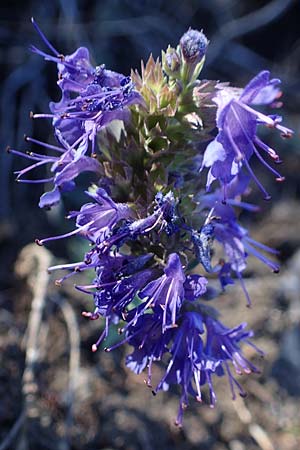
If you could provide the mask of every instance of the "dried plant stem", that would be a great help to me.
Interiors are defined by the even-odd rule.
[[[50,252],[44,248],[38,249],[34,244],[30,244],[22,250],[16,264],[15,269],[17,276],[26,278],[32,290],[33,297],[28,321],[26,346],[25,365],[22,381],[22,388],[24,403],[20,415],[0,447],[1,450],[11,448],[11,444],[18,434],[21,428],[24,428],[20,442],[22,448],[27,448],[26,427],[26,419],[30,418],[34,418],[38,416],[38,411],[36,405],[37,384],[36,384],[34,371],[36,362],[39,360],[39,334],[45,302],[49,277],[47,270],[52,260],[52,256]]]
[[[75,313],[73,308],[67,300],[67,299],[60,297],[50,297],[50,300],[56,303],[61,308],[65,321],[69,337],[70,352],[69,363],[69,374],[68,379],[69,381],[67,401],[68,405],[68,414],[66,418],[66,439],[68,439],[73,422],[73,407],[75,399],[75,393],[79,378],[80,364],[80,341],[79,328]],[[67,449],[68,445],[65,445],[65,449]]]
[[[243,399],[238,398],[236,402],[233,402],[236,411],[241,422],[247,425],[248,431],[250,435],[256,442],[261,450],[274,450],[273,444],[266,430],[265,430],[258,424],[253,421],[252,415],[246,405]]]
[[[16,270],[17,274],[27,276],[32,289],[33,295],[31,310],[29,317],[27,332],[26,354],[25,361],[25,369],[23,375],[23,384],[22,388],[24,397],[24,406],[26,417],[37,417],[38,413],[36,406],[36,399],[37,385],[35,380],[34,371],[35,365],[39,359],[39,333],[41,325],[43,312],[47,293],[47,288],[49,280],[49,276],[47,269],[51,263],[52,259],[51,253],[45,248],[39,249],[33,243],[23,249],[16,266]]]

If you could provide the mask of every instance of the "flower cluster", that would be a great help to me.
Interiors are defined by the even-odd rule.
[[[39,146],[44,153],[10,151],[33,161],[32,165],[17,172],[17,180],[30,183],[52,183],[52,189],[42,195],[39,206],[49,208],[61,201],[61,194],[74,188],[77,176],[86,171],[95,172],[97,180],[85,191],[90,200],[78,211],[69,212],[68,218],[75,220],[74,230],[66,234],[37,240],[38,245],[78,235],[90,242],[90,249],[79,262],[50,267],[49,271],[66,270],[59,283],[81,271],[90,270],[94,273],[92,284],[75,286],[78,290],[91,298],[91,310],[82,314],[92,320],[104,318],[104,328],[91,350],[96,351],[109,334],[111,325],[118,324],[121,338],[108,352],[125,343],[134,348],[126,358],[126,365],[137,374],[147,368],[147,383],[155,394],[177,384],[181,390],[177,422],[180,426],[190,397],[202,402],[202,387],[208,387],[210,405],[217,403],[213,380],[215,376],[227,376],[232,393],[245,394],[237,379],[238,374],[257,372],[257,368],[242,355],[241,344],[251,345],[252,334],[243,323],[231,329],[222,324],[215,309],[206,305],[205,298],[209,285],[205,272],[216,275],[220,282],[220,292],[237,279],[241,284],[249,305],[250,301],[242,276],[251,254],[277,272],[278,264],[265,254],[277,254],[274,250],[252,239],[247,230],[239,224],[237,212],[244,208],[255,213],[258,207],[241,199],[249,190],[250,183],[254,180],[266,199],[270,197],[252,170],[250,162],[253,155],[282,182],[283,178],[263,157],[263,152],[276,163],[280,162],[277,153],[259,138],[259,128],[264,126],[278,130],[284,138],[291,136],[293,132],[280,124],[281,117],[257,111],[256,105],[278,106],[279,80],[270,78],[269,72],[262,71],[243,89],[232,88],[225,84],[199,79],[209,42],[203,32],[190,29],[183,35],[177,48],[169,47],[156,62],[151,56],[146,64],[142,63],[141,73],[133,71],[129,77],[106,69],[104,65],[91,66],[88,49],[82,47],[69,55],[63,56],[53,47],[33,19],[33,23],[48,53],[33,46],[32,51],[57,65],[60,102],[50,103],[50,114],[32,114],[32,118],[51,118],[56,144],[43,143],[27,136],[26,141]],[[49,178],[35,180],[24,178],[33,168],[49,164]],[[154,381],[152,374],[153,363],[167,363],[162,379]],[[215,246],[219,246],[223,256],[216,261],[213,255]],[[208,169],[206,185],[202,175]]]

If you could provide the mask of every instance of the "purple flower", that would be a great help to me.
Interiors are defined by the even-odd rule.
[[[176,331],[172,347],[170,350],[172,357],[168,365],[166,372],[154,391],[157,392],[161,389],[168,390],[170,384],[178,383],[178,378],[181,378],[180,374],[174,370],[174,365],[176,362],[183,365],[187,365],[190,367],[186,371],[189,375],[189,380],[190,382],[193,362],[197,359],[201,358],[203,351],[203,342],[200,335],[204,333],[204,329],[203,325],[202,316],[197,313],[192,312],[188,312],[184,314],[181,324]],[[184,372],[184,367],[182,367],[180,371]],[[187,388],[183,390],[187,392]]]
[[[263,254],[260,250],[276,255],[277,251],[252,239],[249,235],[248,231],[239,224],[233,206],[237,206],[250,211],[256,211],[259,209],[254,205],[244,202],[240,200],[240,195],[246,191],[248,185],[249,177],[239,174],[226,186],[226,204],[224,201],[224,192],[217,190],[214,193],[198,195],[199,207],[197,211],[202,212],[207,209],[210,222],[202,228],[207,231],[201,239],[201,232],[192,231],[192,240],[194,244],[194,249],[197,259],[203,264],[205,268],[218,273],[219,279],[223,289],[227,284],[232,284],[231,271],[235,272],[243,288],[248,304],[252,303],[251,302],[242,278],[242,273],[245,269],[247,265],[247,258],[249,254],[253,255],[267,265],[275,272],[279,272],[279,265]],[[205,266],[204,263],[210,262],[209,255],[214,239],[222,245],[224,252],[224,256],[214,268],[209,265]],[[206,235],[211,239],[208,242]]]
[[[126,332],[126,341],[134,347],[134,351],[126,357],[126,365],[135,373],[139,374],[148,366],[147,386],[151,387],[152,379],[152,365],[154,361],[159,361],[168,350],[168,345],[175,330],[170,329],[163,333],[161,326],[161,313],[147,314],[139,317],[136,323],[129,326]]]
[[[240,343],[244,342],[253,347],[262,356],[263,352],[253,345],[249,340],[253,335],[253,331],[245,331],[247,324],[243,323],[231,329],[227,328],[219,321],[207,315],[203,319],[205,323],[207,334],[207,339],[205,347],[205,354],[219,360],[222,365],[222,370],[217,373],[219,375],[227,374],[229,381],[233,399],[235,398],[234,385],[238,388],[240,395],[245,396],[245,392],[232,374],[228,362],[231,362],[234,367],[236,374],[240,375],[244,373],[248,374],[252,372],[257,373],[260,371],[249,361],[245,358],[240,348]]]
[[[107,70],[103,80],[111,76],[111,87],[107,87],[102,85],[97,84],[101,78],[98,77],[89,85],[78,93],[76,98],[71,97],[67,102],[64,94],[64,101],[60,101],[59,104],[50,104],[50,108],[54,114],[53,121],[56,135],[61,142],[67,141],[70,145],[75,145],[82,141],[84,142],[91,141],[92,145],[92,153],[95,149],[96,136],[100,129],[107,125],[112,121],[117,119],[125,121],[129,118],[128,106],[141,101],[139,94],[135,91],[130,77],[123,76]],[[74,95],[74,90],[70,92]]]
[[[127,315],[126,308],[134,299],[138,292],[152,279],[156,276],[157,271],[151,268],[140,270],[152,257],[151,253],[137,257],[119,254],[103,256],[93,263],[91,268],[94,268],[96,272],[96,278],[92,284],[82,286],[76,285],[75,287],[80,291],[86,294],[93,296],[95,307],[94,312],[83,312],[82,315],[92,320],[96,320],[101,316],[105,318],[106,323],[105,328],[96,343],[92,347],[93,351],[96,351],[101,342],[108,336],[109,328],[112,323],[117,324],[122,317],[123,321]],[[55,266],[52,270],[58,269]],[[63,269],[68,267],[59,267]]]
[[[247,210],[251,212],[256,212],[260,210],[259,206],[241,200],[241,195],[246,195],[250,192],[249,187],[249,183],[251,178],[243,173],[239,172],[232,180],[229,184],[225,186],[221,189],[216,189],[212,192],[206,192],[205,194],[202,192],[195,197],[199,203],[197,211],[202,211],[205,209],[211,210],[210,215],[215,215],[214,210],[214,206],[219,203],[226,204]]]
[[[254,105],[270,105],[277,99],[281,96],[281,91],[279,87],[281,83],[280,79],[270,79],[270,71],[262,71],[250,81],[243,91],[241,98],[243,102]]]
[[[150,253],[139,256],[128,255],[124,255],[120,253],[113,252],[103,255],[96,252],[88,252],[85,256],[83,261],[73,263],[56,265],[48,268],[49,272],[60,270],[66,270],[70,271],[69,273],[60,279],[56,280],[56,284],[60,285],[64,280],[80,272],[91,269],[94,269],[99,280],[103,283],[111,281],[112,273],[120,277],[124,277],[132,274],[144,267],[148,261],[152,258],[153,254]],[[97,284],[93,284],[93,288],[97,288]],[[83,290],[86,287],[82,286]]]
[[[96,251],[91,255],[89,254],[85,256],[84,261],[67,264],[62,264],[50,267],[48,270],[50,272],[58,270],[68,270],[72,271],[62,278],[56,281],[57,284],[60,284],[66,279],[82,271],[90,269],[94,269],[97,276],[96,284],[92,284],[92,289],[97,288],[99,284],[112,281],[112,274],[118,278],[113,278],[113,280],[118,279],[133,274],[143,268],[153,255],[151,253],[139,256],[128,255],[124,255],[120,253],[112,252],[111,254],[99,255]],[[76,286],[79,288],[86,291],[86,286]]]
[[[72,218],[76,217],[76,229],[63,235],[52,237],[37,241],[38,245],[42,245],[46,242],[66,238],[78,234],[82,235],[94,243],[101,243],[112,231],[114,226],[123,219],[127,219],[132,215],[132,211],[128,205],[123,203],[115,203],[109,196],[104,189],[98,188],[95,193],[86,192],[90,197],[94,199],[97,203],[88,203],[82,206],[80,210],[69,214],[68,218]]]
[[[215,205],[214,211],[218,219],[214,220],[214,232],[216,240],[223,244],[225,252],[232,266],[233,270],[240,272],[245,268],[245,259],[249,253],[255,256],[270,267],[274,272],[278,272],[278,264],[270,260],[254,248],[257,247],[257,248],[273,254],[277,254],[277,251],[254,240],[249,236],[248,231],[238,224],[236,216],[233,209],[230,205],[225,205],[218,203],[220,204]]]
[[[125,317],[125,308],[133,300],[136,295],[155,275],[155,271],[152,269],[146,269],[135,273],[127,277],[118,278],[111,271],[111,281],[109,282],[102,283],[100,278],[95,281],[96,290],[94,296],[94,300],[97,313],[102,316],[107,316],[113,314],[117,314],[119,318],[121,316]]]
[[[90,240],[94,243],[99,243],[105,239],[112,231],[114,226],[122,220],[131,217],[133,213],[129,206],[124,203],[116,203],[112,200],[104,189],[98,188],[95,193],[85,192],[97,203],[88,203],[82,206],[79,212],[72,212],[67,218],[76,217],[76,225],[87,237]]]
[[[50,208],[59,202],[61,197],[61,193],[74,189],[75,184],[73,180],[80,174],[87,171],[94,172],[100,174],[101,170],[100,163],[94,158],[85,155],[87,148],[85,143],[81,144],[78,148],[72,148],[67,144],[61,147],[44,143],[26,136],[26,141],[34,143],[49,150],[54,151],[59,154],[52,156],[33,152],[23,153],[13,149],[9,149],[9,152],[26,158],[36,162],[22,170],[17,172],[17,181],[31,184],[51,182],[54,186],[53,190],[45,193],[40,197],[39,208]],[[22,178],[24,175],[36,168],[47,164],[51,164],[50,171],[53,175],[46,179],[39,179],[31,180]]]
[[[134,240],[141,236],[147,235],[152,231],[158,228],[158,233],[164,230],[167,234],[171,234],[178,230],[178,226],[176,224],[178,218],[176,212],[176,207],[177,203],[172,192],[170,191],[164,197],[160,192],[156,195],[154,212],[148,216],[128,223],[121,227],[109,238],[104,241],[96,250],[105,253],[115,246],[119,248],[126,242],[130,240]]]
[[[69,191],[74,188],[74,179],[83,172],[89,171],[101,174],[101,165],[94,157],[96,137],[100,129],[116,119],[127,120],[129,116],[128,106],[141,101],[140,95],[135,91],[130,78],[108,70],[103,66],[94,68],[90,63],[88,50],[82,46],[72,54],[65,56],[61,55],[46,38],[32,18],[32,23],[43,41],[53,55],[46,54],[32,45],[31,50],[49,60],[57,63],[58,71],[58,84],[62,92],[61,100],[57,103],[51,102],[50,106],[51,114],[32,114],[32,118],[52,118],[56,137],[60,145],[51,145],[26,137],[27,141],[35,143],[48,150],[56,151],[55,157],[32,152],[22,153],[16,150],[9,150],[13,153],[36,162],[17,173],[17,180],[24,183],[39,183],[52,182],[54,186],[52,190],[42,195],[39,204],[41,208],[50,208],[59,202],[62,192]],[[34,180],[25,179],[22,177],[33,169],[50,163],[52,176],[46,179]]]
[[[88,50],[82,46],[70,55],[63,56],[52,46],[34,21],[34,25],[40,36],[53,55],[50,55],[32,46],[31,50],[49,60],[57,63],[58,73],[58,84],[61,90],[62,96],[59,102],[50,102],[50,109],[53,114],[34,114],[32,118],[52,118],[56,136],[63,145],[68,145],[75,147],[82,144],[88,147],[91,141],[93,154],[95,148],[96,136],[100,129],[116,119],[123,120],[128,119],[128,106],[143,102],[141,97],[135,89],[130,77],[105,69],[104,64],[95,68],[90,63]]]
[[[266,167],[275,175],[277,181],[282,181],[283,177],[262,158],[261,151],[267,153],[275,162],[279,162],[279,158],[275,151],[269,147],[257,136],[256,132],[258,124],[263,124],[269,127],[277,128],[281,132],[283,137],[289,137],[293,134],[291,130],[280,125],[280,118],[266,115],[253,109],[252,106],[258,103],[264,104],[272,102],[278,94],[278,90],[276,86],[279,80],[269,80],[269,71],[263,71],[254,78],[250,82],[241,93],[238,97],[235,92],[225,87],[221,88],[214,99],[218,106],[217,115],[217,126],[219,131],[217,136],[208,146],[205,151],[202,166],[202,170],[205,166],[210,168],[207,179],[207,189],[209,189],[212,182],[218,178],[222,185],[227,185],[240,171],[243,166],[262,191],[266,199],[271,198],[253,172],[249,164],[250,157],[255,154],[259,160]]]
[[[234,271],[240,282],[246,297],[249,306],[251,302],[242,278],[242,272],[246,269],[248,255],[251,254],[270,267],[275,272],[279,272],[279,265],[260,252],[260,250],[273,254],[277,254],[277,251],[265,245],[258,242],[251,238],[246,230],[238,224],[233,208],[229,205],[218,203],[214,208],[214,212],[218,218],[214,222],[214,231],[215,239],[223,246],[226,262],[230,263],[231,270]],[[229,273],[229,268],[222,261],[219,276],[222,287],[227,284],[231,284],[231,279]]]
[[[99,205],[95,204],[95,207],[84,205],[79,212],[72,213],[69,217],[78,216],[77,224],[78,228],[67,234],[36,241],[39,245],[43,245],[45,242],[58,239],[62,239],[77,234],[82,235],[96,244],[85,254],[84,263],[88,265],[95,261],[101,261],[121,248],[124,243],[130,240],[146,234],[153,230],[156,226],[160,225],[161,227],[166,226],[164,216],[164,210],[158,207],[153,214],[144,219],[135,220],[131,222],[132,211],[127,204],[116,203],[106,195],[104,201],[98,197]],[[116,228],[115,225],[126,217],[129,222]],[[92,208],[92,217],[90,214]],[[101,188],[100,192],[104,191]]]
[[[59,270],[64,270],[71,271],[65,275],[61,278],[57,279],[55,283],[59,286],[67,279],[79,273],[80,272],[87,270],[94,269],[100,265],[101,265],[101,261],[98,254],[94,252],[92,256],[88,261],[85,257],[83,261],[81,261],[73,263],[61,264],[49,267],[47,272],[51,272]]]
[[[262,250],[277,255],[277,251],[254,240],[250,237],[247,231],[238,222],[233,206],[237,206],[252,211],[258,211],[257,206],[241,201],[240,197],[248,188],[249,177],[239,173],[231,181],[226,187],[226,203],[224,200],[224,190],[217,190],[213,193],[199,194],[196,198],[199,203],[196,211],[199,213],[208,210],[208,213],[205,225],[198,231],[191,229],[191,239],[196,260],[201,263],[207,272],[213,272],[217,273],[223,290],[226,285],[234,283],[231,277],[232,270],[239,279],[247,299],[249,305],[251,302],[242,278],[242,272],[246,269],[248,255],[252,254],[270,267],[274,272],[278,272],[279,268],[278,264],[271,260],[259,251]],[[224,259],[222,258],[217,265],[211,266],[211,256],[213,245],[215,240],[222,244],[224,252]]]
[[[176,322],[178,313],[184,299],[184,289],[183,285],[185,278],[179,256],[175,252],[169,255],[166,267],[164,269],[164,275],[148,283],[138,294],[139,298],[146,301],[136,309],[136,313],[128,324],[126,328],[133,323],[135,323],[139,317],[145,314],[150,307],[157,314],[162,312],[161,319],[161,325],[163,333],[170,328],[177,326]]]
[[[65,56],[58,52],[48,40],[39,27],[33,17],[31,21],[35,29],[46,46],[51,51],[52,55],[45,53],[32,45],[30,48],[32,52],[36,53],[42,56],[47,60],[53,61],[57,63],[60,76],[59,82],[69,82],[69,86],[75,87],[78,82],[77,88],[82,84],[87,84],[93,80],[94,74],[94,69],[89,60],[89,53],[86,48],[82,47],[76,50],[73,54]]]
[[[207,381],[211,386],[210,375],[216,371],[221,362],[213,357],[209,358],[204,354],[204,347],[203,340],[201,336],[204,332],[202,316],[194,312],[186,312],[183,317],[180,325],[176,332],[172,346],[170,350],[171,358],[168,364],[165,374],[156,387],[153,392],[155,394],[161,390],[168,391],[171,385],[179,385],[181,388],[181,394],[176,424],[182,426],[183,412],[189,404],[188,395],[193,395],[197,401],[202,401],[201,387],[203,375],[203,371],[210,371],[205,381]]]
[[[206,313],[202,314],[194,312],[185,312],[181,317],[180,326],[176,329],[173,338],[173,343],[170,349],[171,357],[164,375],[154,390],[154,394],[161,390],[168,391],[171,385],[178,385],[182,388],[176,424],[182,426],[183,413],[189,402],[189,395],[193,396],[197,401],[202,401],[201,386],[208,384],[210,396],[210,405],[214,406],[216,402],[216,396],[211,378],[215,375],[220,376],[228,375],[233,400],[235,396],[234,385],[238,388],[240,395],[244,396],[245,392],[233,375],[230,369],[229,362],[233,364],[236,374],[258,372],[257,368],[243,356],[240,345],[243,341],[262,354],[249,340],[254,333],[245,330],[246,324],[242,324],[230,330],[220,322]],[[204,342],[204,332],[206,328],[206,342]]]

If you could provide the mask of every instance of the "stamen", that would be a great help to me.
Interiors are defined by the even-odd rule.
[[[43,57],[45,60],[49,61],[54,62],[57,64],[62,64],[66,67],[72,70],[78,70],[75,65],[71,64],[64,60],[64,56],[63,55],[53,56],[46,53],[39,49],[33,45],[31,45],[30,44],[29,49],[32,53],[38,54],[38,55]]]
[[[94,221],[91,221],[91,222],[68,233],[61,235],[47,238],[40,240],[36,240],[36,242],[38,245],[42,245],[46,242],[62,239],[75,235],[83,231],[89,227]]]
[[[235,271],[236,275],[240,282],[241,286],[246,298],[247,302],[247,307],[250,308],[251,308],[252,305],[250,297],[245,285],[243,278],[240,272],[239,271]]]
[[[100,317],[99,313],[95,312],[92,313],[90,312],[83,311],[81,314],[82,316],[90,319],[91,320],[96,320]]]
[[[246,343],[250,346],[257,352],[259,353],[261,357],[264,357],[265,356],[265,352],[255,345],[255,344],[248,340],[245,340]]]
[[[244,158],[243,161],[250,175],[253,179],[257,185],[264,195],[264,199],[268,201],[269,200],[271,199],[271,195],[267,192],[254,173],[251,168],[246,158]]]
[[[152,388],[152,370],[153,356],[151,356],[148,364],[148,377],[146,381],[145,379],[147,386],[147,387]]]
[[[273,173],[276,177],[276,181],[277,181],[281,182],[285,180],[285,177],[281,176],[280,173],[270,166],[263,158],[255,147],[254,145],[254,151],[256,155],[263,165]]]
[[[92,345],[92,351],[95,352],[96,352],[100,344],[103,340],[104,339],[106,339],[108,332],[109,318],[106,318],[105,327],[105,328],[99,338],[96,343]]]
[[[36,114],[31,112],[30,115],[31,118],[33,119],[46,118],[50,118],[52,119],[56,117],[54,114]]]
[[[51,177],[51,178],[35,180],[18,179],[18,177],[16,180],[18,183],[33,184],[45,183],[50,182],[54,180],[54,177]]]
[[[25,135],[24,138],[26,142],[29,142],[34,143],[43,147],[57,151],[61,153],[64,153],[65,151],[65,149],[60,148],[60,147],[43,142],[33,138]]]
[[[247,396],[247,393],[245,392],[240,384],[235,378],[232,374],[229,367],[227,363],[225,361],[226,369],[230,382],[231,386],[232,384],[233,393],[234,391],[234,384],[235,384],[239,391],[239,395],[244,398],[245,397]],[[235,397],[235,392],[234,394],[234,399]]]
[[[266,115],[258,111],[253,109],[244,103],[242,103],[238,102],[240,106],[247,110],[251,113],[253,114],[263,123],[270,126],[270,127],[275,128],[281,131],[281,136],[285,138],[289,138],[293,136],[293,131],[290,129],[281,125],[277,121]]]
[[[224,365],[225,365],[229,381],[229,383],[232,395],[232,400],[235,400],[236,398],[235,389],[234,391],[234,386],[233,377],[229,369],[228,365],[226,361],[224,361]]]
[[[16,181],[19,181],[20,177],[27,173],[33,169],[39,167],[48,163],[49,162],[47,158],[46,160],[39,161],[36,163],[27,167],[20,171],[16,171],[13,173],[18,175],[17,176]]]
[[[76,289],[81,292],[85,294],[92,295],[94,295],[94,293],[89,291],[84,288],[84,286],[82,286],[74,285],[75,289]]]
[[[127,337],[113,345],[114,346],[104,348],[105,353],[106,352],[110,352],[121,346],[130,340],[134,337],[139,333],[140,333],[140,330],[138,330],[132,334],[128,335]]]
[[[197,391],[197,395],[196,399],[198,402],[202,402],[202,396],[200,384],[200,371],[194,371],[194,378],[196,386]]]
[[[263,150],[277,163],[281,163],[280,157],[279,156],[274,149],[270,147],[267,145],[256,136],[255,136],[254,140],[255,144],[256,144]]]
[[[209,388],[210,396],[210,407],[213,409],[216,403],[216,396],[213,387],[211,377],[211,376],[208,372],[207,377],[207,379]]]
[[[34,18],[32,16],[31,21],[34,27],[40,36],[43,41],[50,50],[57,56],[59,56],[59,54],[57,51],[49,41],[39,27],[36,22]]]
[[[246,242],[248,241],[245,241],[244,244],[246,250],[253,255],[259,259],[267,265],[272,269],[274,273],[279,273],[279,265],[272,261],[268,258],[263,255],[263,254],[259,252],[253,247]]]
[[[56,158],[54,157],[50,157],[46,155],[42,155],[31,152],[21,152],[17,150],[13,149],[11,149],[10,147],[6,149],[7,152],[18,156],[23,157],[30,160],[39,161],[42,159],[45,160],[49,160],[49,162],[55,162],[56,160]]]
[[[277,255],[280,253],[279,251],[273,248],[263,244],[260,242],[256,241],[250,237],[248,236],[246,236],[246,240],[257,247],[267,252]]]
[[[234,206],[239,207],[252,212],[258,212],[262,209],[257,205],[251,204],[250,203],[237,200],[230,199],[226,202],[231,205]]]

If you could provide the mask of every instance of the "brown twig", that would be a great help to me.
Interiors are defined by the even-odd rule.
[[[247,426],[250,436],[255,440],[259,447],[263,450],[274,450],[274,447],[268,434],[261,426],[254,421],[252,415],[246,405],[244,399],[237,398],[235,402],[233,402],[236,411],[238,416],[242,423],[243,423]]]
[[[33,295],[31,309],[29,316],[27,331],[27,336],[25,362],[25,367],[22,380],[22,389],[24,401],[23,408],[17,420],[4,440],[1,444],[0,449],[3,450],[9,448],[21,429],[23,428],[23,433],[22,440],[23,446],[27,447],[27,443],[25,427],[27,418],[37,417],[36,398],[37,387],[34,374],[35,365],[39,358],[39,334],[45,302],[49,277],[47,270],[52,260],[52,256],[50,252],[44,248],[39,250],[35,245],[30,244],[22,250],[16,264],[15,268],[16,274],[20,277],[25,277],[32,290]]]
[[[80,367],[80,342],[79,327],[73,307],[68,302],[65,298],[50,297],[50,300],[56,303],[61,308],[66,324],[68,332],[70,349],[69,366],[69,383],[67,400],[68,406],[68,415],[66,419],[66,424],[67,430],[66,435],[65,450],[69,448],[68,439],[73,422],[73,409],[77,384],[78,384]]]

